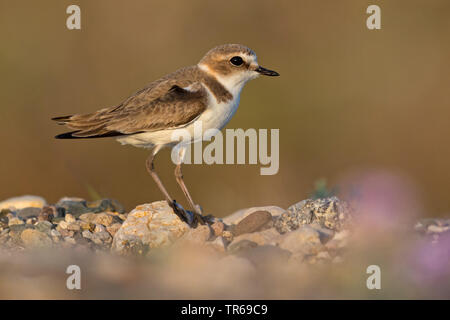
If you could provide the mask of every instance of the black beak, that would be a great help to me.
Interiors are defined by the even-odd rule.
[[[270,76],[279,76],[279,74],[278,72],[267,69],[260,66],[258,66],[258,67],[255,71],[263,75]]]

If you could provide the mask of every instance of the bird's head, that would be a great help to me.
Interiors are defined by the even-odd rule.
[[[254,51],[245,46],[237,44],[227,44],[213,48],[202,58],[198,64],[198,67],[207,73],[213,76],[226,87],[230,91],[238,90],[248,81],[258,77],[259,75],[274,76],[280,76],[277,72],[262,67],[258,64],[256,55]]]

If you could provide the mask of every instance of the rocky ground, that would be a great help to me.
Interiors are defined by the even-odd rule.
[[[213,224],[191,228],[177,217],[164,200],[138,206],[128,214],[117,201],[107,199],[91,202],[76,198],[64,198],[50,206],[42,197],[26,196],[6,200],[0,203],[0,265],[9,258],[28,253],[48,252],[76,252],[86,254],[108,255],[108,261],[118,261],[123,258],[148,258],[152,266],[161,259],[161,253],[166,249],[175,250],[176,254],[171,254],[169,259],[175,259],[177,264],[189,263],[185,253],[190,251],[189,257],[195,257],[197,251],[201,250],[200,260],[214,260],[220,268],[231,270],[266,270],[268,266],[292,266],[295,273],[303,266],[342,264],[347,258],[353,238],[355,212],[349,204],[335,197],[303,200],[285,209],[276,206],[258,207],[241,210],[222,219],[216,218]],[[411,225],[411,233],[432,243],[450,234],[450,219],[427,219],[417,222],[415,229]]]

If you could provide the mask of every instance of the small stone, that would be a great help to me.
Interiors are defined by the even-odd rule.
[[[104,213],[99,213],[98,215],[97,213],[93,221],[94,223],[99,224],[106,226],[108,226],[112,224],[114,220],[114,217],[111,215]]]
[[[37,230],[29,229],[25,229],[21,234],[21,239],[23,243],[26,247],[33,248],[40,248],[49,247],[53,244],[52,243],[51,239],[44,233]]]
[[[55,217],[57,218],[53,218],[51,222],[54,224],[58,224],[62,221],[66,221],[64,219],[64,217]]]
[[[68,213],[65,216],[65,221],[70,224],[71,223],[77,222],[76,221],[76,219],[72,214]]]
[[[93,234],[92,232],[88,230],[84,230],[82,233],[82,236],[88,239],[92,239],[93,238]]]
[[[100,245],[106,243],[110,243],[112,240],[112,238],[109,233],[105,231],[100,231],[102,232],[97,232],[93,233],[92,238],[91,240],[95,243]]]
[[[55,229],[51,229],[50,231],[50,235],[53,237],[60,237],[61,235],[62,234]]]
[[[114,237],[114,236],[120,228],[121,227],[121,223],[115,223],[105,228],[108,230],[106,231],[110,233],[110,235]]]
[[[93,209],[91,211],[96,213],[105,212],[114,212],[123,213],[125,212],[124,208],[118,201],[110,199],[101,199],[103,200],[98,200],[90,203],[86,206],[91,209]]]
[[[7,226],[8,222],[8,215],[12,214],[10,210],[8,209],[2,209],[0,212],[0,222],[6,224]]]
[[[62,221],[60,221],[58,225],[58,228],[63,229],[68,229],[69,224],[64,220]]]
[[[275,228],[271,228],[258,232],[242,234],[234,238],[232,243],[241,241],[242,240],[248,240],[256,243],[259,245],[278,245],[279,240],[281,236],[276,230]]]
[[[65,229],[61,229],[57,231],[61,232],[60,233],[62,237],[73,237],[74,233],[74,231],[69,230]]]
[[[48,221],[42,221],[40,222],[39,222],[35,225],[35,229],[41,232],[48,234],[50,233],[53,227],[53,224]]]
[[[8,226],[19,225],[25,224],[25,222],[19,218],[15,217],[13,217],[9,219]]]
[[[264,206],[262,207],[254,207],[240,210],[224,218],[223,221],[224,223],[229,225],[233,224],[237,224],[243,219],[249,215],[257,211],[265,211],[269,212],[272,216],[274,218],[275,218],[279,216],[286,211],[286,210],[276,206]]]
[[[329,229],[339,231],[351,223],[351,216],[349,206],[346,202],[340,200],[336,197],[329,197],[331,198],[313,199],[306,199],[288,208],[288,210],[277,218],[274,225],[280,233],[285,233],[297,229],[299,226],[316,222],[321,226]]]
[[[96,224],[94,230],[94,232],[105,232],[107,231],[105,226],[104,226],[100,224]]]
[[[30,196],[26,195],[28,196],[23,196],[10,198],[1,202],[0,203],[0,210],[5,209],[13,208],[17,209],[21,209],[30,207],[41,208],[46,205],[46,201],[44,198],[36,196]]]
[[[195,228],[191,228],[188,232],[186,232],[182,239],[184,241],[188,241],[194,243],[204,243],[210,239],[211,237],[211,230],[209,226],[207,225],[200,225]]]
[[[242,234],[255,232],[260,230],[270,222],[272,221],[272,215],[267,211],[256,211],[243,218],[232,230],[233,236],[238,236]]]
[[[37,218],[39,215],[42,209],[41,208],[31,207],[26,207],[28,208],[24,208],[17,211],[17,216],[25,220],[29,218]]]
[[[79,224],[82,230],[86,230],[93,231],[95,230],[95,226],[97,226],[95,224],[91,222],[86,222],[81,220],[80,219]]]
[[[232,242],[233,240],[233,235],[231,231],[225,230],[224,232],[223,230],[222,237],[228,242]]]
[[[38,221],[52,221],[54,218],[61,217],[64,215],[64,209],[58,210],[58,208],[54,206],[44,206],[38,216]]]
[[[36,223],[37,222],[37,218],[34,217],[26,219],[26,224],[32,224],[32,225]]]
[[[66,214],[69,213],[76,217],[80,216],[82,214],[93,211],[91,209],[87,208],[86,203],[85,201],[80,201],[64,200],[57,203],[57,207],[60,207],[64,209]]]
[[[215,221],[211,226],[211,227],[213,231],[215,236],[222,236],[223,230],[224,232],[225,227],[224,223],[220,221]]]
[[[279,246],[293,253],[300,252],[307,254],[316,254],[323,250],[323,246],[320,240],[319,232],[308,226],[302,226],[302,227],[290,232],[283,235],[280,240]]]
[[[68,223],[67,230],[74,231],[80,231],[81,229],[80,225],[76,223],[70,223],[69,225]]]
[[[85,222],[93,222],[95,219],[96,218],[96,214],[91,212],[86,213],[82,214],[77,218]]]

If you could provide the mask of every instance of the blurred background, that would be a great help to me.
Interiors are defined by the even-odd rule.
[[[261,65],[280,72],[280,78],[263,78],[250,82],[243,91],[239,110],[226,128],[280,128],[280,170],[276,176],[260,176],[260,165],[189,165],[184,168],[185,179],[196,201],[208,212],[220,217],[244,207],[270,205],[286,207],[311,195],[317,182],[326,180],[330,188],[337,187],[350,176],[373,170],[384,170],[403,177],[415,188],[422,207],[420,215],[441,216],[449,213],[450,159],[450,97],[449,93],[450,73],[450,2],[446,0],[428,0],[366,1],[362,0],[240,1],[159,1],[67,0],[15,1],[0,0],[0,178],[0,199],[25,194],[41,195],[52,203],[64,196],[78,196],[89,200],[101,197],[117,199],[130,210],[138,204],[163,199],[162,195],[146,172],[144,164],[148,151],[129,146],[123,147],[112,139],[59,141],[52,138],[65,130],[50,121],[51,117],[92,111],[117,104],[150,82],[183,66],[194,64],[212,47],[226,43],[242,43],[256,51]],[[173,165],[167,150],[157,157],[156,166],[165,185],[178,201],[187,204],[173,177]],[[366,7],[376,3],[382,8],[382,30],[371,31],[366,28]],[[66,9],[71,3],[81,6],[82,30],[68,30]]]

